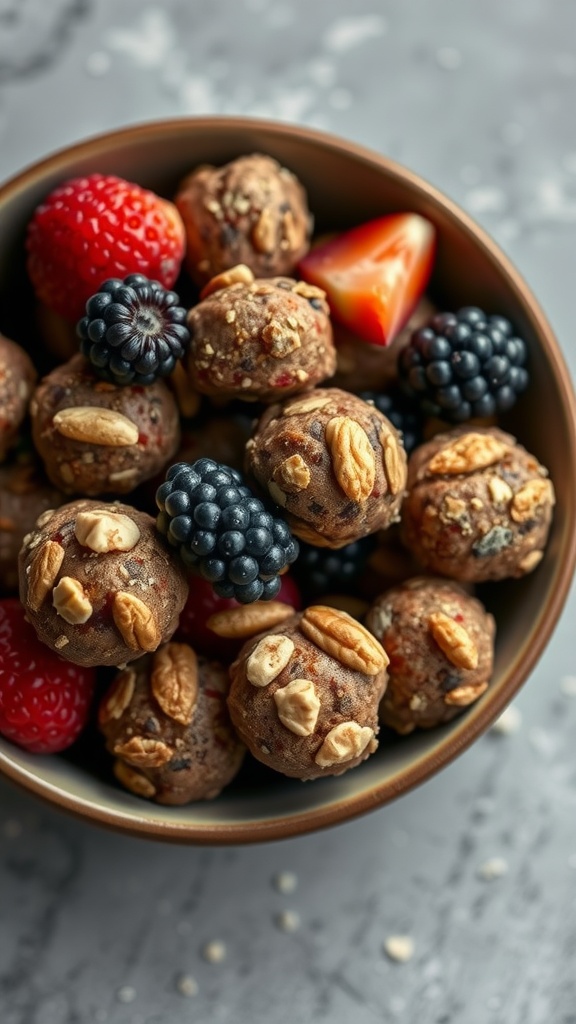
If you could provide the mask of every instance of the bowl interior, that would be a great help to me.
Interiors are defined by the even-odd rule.
[[[117,174],[172,197],[183,174],[202,163],[223,163],[239,155],[256,151],[270,153],[296,173],[306,187],[318,230],[344,228],[390,211],[413,210],[433,220],[438,232],[438,252],[430,294],[443,309],[473,303],[510,317],[528,344],[533,385],[501,423],[548,467],[557,493],[556,515],[546,555],[536,572],[522,581],[507,581],[483,589],[482,596],[496,616],[498,627],[495,671],[492,685],[480,701],[448,726],[399,740],[382,736],[379,752],[353,772],[305,785],[251,766],[215,801],[168,809],[148,803],[117,788],[105,771],[90,772],[76,756],[31,756],[0,739],[0,769],[22,785],[76,813],[135,833],[194,842],[238,842],[292,835],[351,817],[398,796],[451,760],[486,728],[525,680],[545,646],[565,600],[576,554],[573,526],[575,513],[576,413],[569,376],[553,336],[534,298],[495,244],[456,207],[413,174],[359,147],[311,131],[250,120],[211,118],[139,126],[82,143],[33,166],[0,190],[0,329],[18,341],[26,343],[19,301],[19,319],[12,315],[17,295],[33,308],[24,269],[23,232],[36,204],[57,184],[68,177],[95,171]]]

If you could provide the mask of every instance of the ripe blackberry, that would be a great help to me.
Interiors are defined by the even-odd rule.
[[[264,505],[243,482],[239,472],[206,457],[191,463],[178,463],[169,469],[166,480],[157,491],[156,502],[160,510],[157,520],[157,527],[173,546],[178,547],[183,561],[210,582],[220,597],[233,598],[242,603],[274,599],[281,588],[280,573],[297,558],[299,548],[286,523],[267,512]]]
[[[302,590],[305,589],[307,593],[316,595],[346,592],[365,569],[366,562],[376,545],[375,536],[369,536],[353,542],[337,550],[317,547],[303,543],[300,544],[300,553],[293,573]]]
[[[396,429],[401,432],[405,450],[408,455],[423,441],[423,424],[422,417],[415,399],[396,388],[382,393],[367,391],[361,392],[360,397],[366,401],[372,402],[379,411],[389,419]]]
[[[104,282],[99,291],[90,298],[85,306],[87,315],[78,322],[77,329],[82,354],[88,359],[99,376],[118,385],[149,385],[159,378],[169,375],[189,344],[190,336],[186,323],[186,310],[179,305],[179,297],[175,292],[164,289],[162,285],[139,274],[130,274],[122,280],[113,278]]]
[[[463,422],[473,417],[486,417],[508,410],[527,386],[530,376],[525,368],[526,348],[524,341],[515,335],[511,323],[502,316],[488,315],[476,307],[465,307],[454,313],[436,314],[428,324],[414,332],[409,344],[399,355],[399,371],[408,392],[417,397],[423,413],[454,422]]]

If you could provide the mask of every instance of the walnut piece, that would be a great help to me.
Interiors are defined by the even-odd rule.
[[[368,726],[362,727],[356,721],[341,722],[329,731],[315,756],[315,762],[321,767],[330,767],[337,764],[343,763],[361,756],[368,747],[372,746],[371,753],[377,747],[374,730]]]
[[[510,516],[515,522],[522,523],[528,521],[534,517],[539,506],[547,504],[553,505],[554,497],[552,486],[549,480],[541,478],[528,481],[514,496],[510,508]]]
[[[284,726],[297,735],[302,736],[311,735],[316,727],[321,703],[312,681],[307,679],[294,679],[284,687],[277,689],[274,694],[274,698],[280,720]]]
[[[36,550],[31,565],[28,581],[27,601],[31,611],[38,612],[46,596],[53,586],[63,561],[65,553],[64,549],[59,543],[49,540]]]
[[[430,630],[434,640],[451,663],[460,668],[471,670],[476,668],[478,664],[478,649],[473,639],[464,627],[449,616],[441,612],[437,612],[430,615],[428,622]]]
[[[465,474],[486,468],[500,461],[509,449],[507,445],[491,435],[472,432],[460,437],[444,446],[433,456],[428,465],[429,471],[434,474],[447,475]]]
[[[368,437],[361,425],[349,417],[343,416],[335,416],[328,421],[325,428],[325,437],[332,461],[333,470],[339,485],[349,499],[358,502],[364,502],[370,495],[374,487],[376,472],[376,467],[374,453]]]
[[[303,614],[301,621],[301,629],[305,636],[328,654],[347,668],[372,676],[386,668],[389,660],[384,650],[372,634],[346,613],[327,606],[315,605],[308,607]]]
[[[290,493],[297,493],[305,489],[309,486],[311,478],[310,468],[300,454],[294,454],[283,461],[274,471],[273,478],[283,492]]]
[[[172,759],[173,753],[172,749],[163,741],[139,736],[133,736],[128,740],[114,745],[114,753],[119,757],[138,767],[147,768],[153,768],[160,767]]]
[[[446,704],[460,707],[468,706],[475,701],[485,692],[489,685],[487,681],[472,685],[462,685],[448,692],[444,696],[444,701]]]
[[[246,675],[249,682],[258,687],[266,687],[287,666],[294,652],[294,643],[290,638],[281,634],[273,634],[263,638],[256,646],[248,658],[246,665]]]
[[[93,607],[80,582],[72,577],[64,576],[53,590],[53,604],[56,611],[65,621],[72,625],[82,624],[88,621],[93,612]]]
[[[80,544],[97,553],[105,553],[113,551],[130,551],[135,547],[141,536],[140,530],[136,523],[127,515],[107,509],[96,509],[77,513],[75,524],[75,536]]]
[[[157,651],[153,659],[151,678],[152,693],[164,713],[169,717],[183,725],[189,725],[193,718],[197,703],[199,687],[197,658],[192,648],[188,644],[168,643]]]

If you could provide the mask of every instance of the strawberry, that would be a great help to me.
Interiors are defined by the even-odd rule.
[[[108,278],[124,278],[127,274],[140,273],[170,289],[178,276],[184,253],[185,233],[180,216],[174,205],[150,191],[117,177],[95,173],[84,177],[72,179],[57,187],[36,210],[28,228],[27,243],[29,275],[38,298],[50,309],[70,320],[77,320],[84,314],[86,301]]]
[[[26,621],[24,607],[15,599],[0,600],[0,734],[29,751],[42,754],[58,752],[70,746],[78,736],[86,722],[95,683],[95,672],[72,664],[59,657],[38,640],[32,626]]]
[[[198,653],[224,661],[232,661],[243,642],[220,637],[209,629],[206,624],[209,617],[217,612],[240,607],[240,603],[232,598],[221,598],[215,592],[211,583],[199,576],[190,576],[189,597],[181,614],[176,639],[189,643]],[[281,586],[276,600],[293,606],[296,611],[301,605],[300,593],[296,584],[289,574],[283,574],[281,578]]]
[[[427,285],[432,267],[435,245],[435,229],[429,221],[414,213],[400,213],[381,217],[361,225],[314,247],[299,263],[299,273],[304,280],[325,290],[333,316],[363,340],[381,346],[388,346],[407,321]]]

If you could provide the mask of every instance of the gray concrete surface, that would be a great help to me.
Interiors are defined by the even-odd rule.
[[[576,607],[573,595],[547,652],[515,704],[521,716],[514,733],[487,736],[426,786],[386,809],[328,832],[268,846],[228,850],[167,847],[111,835],[75,821],[0,782],[0,1021],[5,1024],[178,1024],[229,1021],[235,1024],[286,1024],[294,1022],[444,1024],[576,1024],[576,662],[573,625]],[[576,367],[573,300],[576,257],[576,7],[572,0],[353,0],[75,0],[0,0],[0,179],[60,145],[98,131],[140,120],[183,114],[224,113],[255,114],[315,125],[362,142],[411,166],[468,209],[507,251],[538,295],[564,347],[570,366]],[[404,963],[391,961],[382,946],[392,934],[411,937],[414,955]],[[295,873],[293,892],[279,893],[274,879],[281,872]],[[226,945],[221,962],[207,961],[204,948],[212,940]]]

